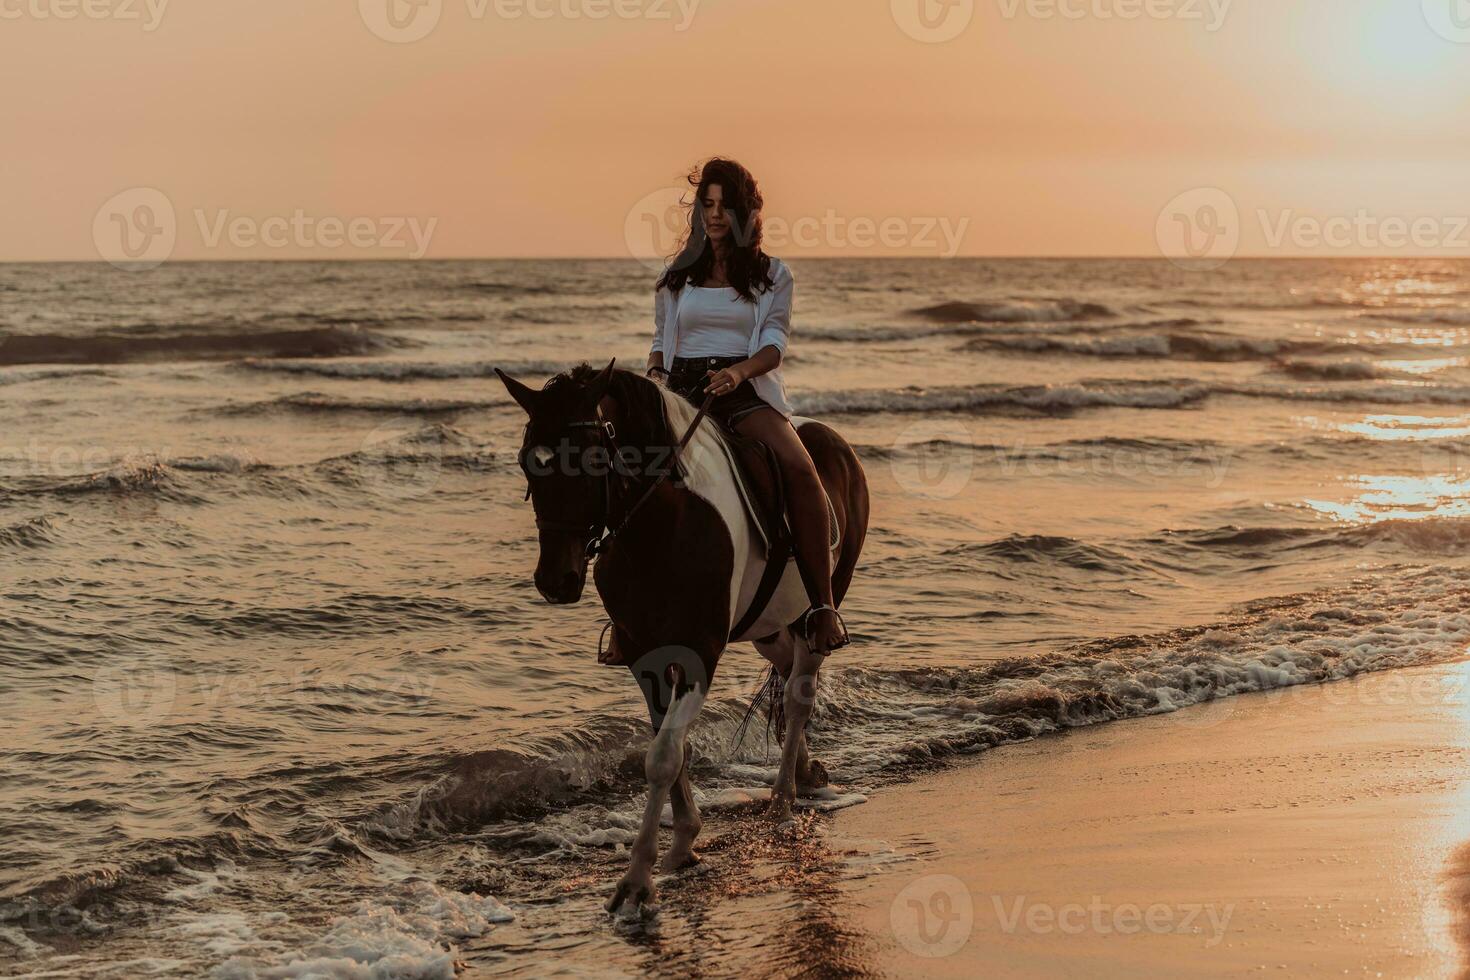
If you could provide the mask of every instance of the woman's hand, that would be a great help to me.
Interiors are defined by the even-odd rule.
[[[725,395],[735,390],[747,377],[740,363],[717,371],[707,372],[708,382],[704,390],[705,394]]]

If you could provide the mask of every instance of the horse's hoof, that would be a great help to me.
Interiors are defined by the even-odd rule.
[[[804,777],[798,780],[799,789],[807,792],[824,788],[830,785],[829,774],[821,762],[812,758],[808,763]]]
[[[655,895],[651,876],[647,874],[637,874],[631,871],[620,881],[611,898],[603,905],[606,911],[614,914],[624,911],[638,912],[652,905]]]
[[[773,797],[766,811],[766,815],[769,820],[777,825],[791,822],[793,818],[793,802],[788,799]]]
[[[692,849],[683,853],[669,852],[661,863],[661,870],[666,873],[672,873],[684,870],[698,865],[703,862],[703,857]]]

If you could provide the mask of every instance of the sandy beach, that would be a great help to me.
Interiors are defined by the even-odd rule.
[[[837,830],[844,836],[882,839],[920,859],[898,873],[869,877],[853,888],[854,906],[863,909],[878,973],[897,976],[1114,976],[1243,975],[1454,976],[1463,969],[1453,905],[1464,908],[1465,866],[1457,854],[1470,836],[1470,697],[1470,663],[1385,673],[1336,684],[1244,696],[1167,715],[1090,728],[997,750],[977,760],[879,793],[865,806],[839,814]]]

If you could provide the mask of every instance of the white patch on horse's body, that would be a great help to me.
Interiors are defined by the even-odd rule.
[[[732,629],[750,605],[765,570],[766,543],[747,506],[734,472],[734,465],[717,424],[706,418],[681,454],[686,469],[685,486],[713,506],[725,524],[732,543],[734,559],[731,576],[728,629]],[[758,620],[737,640],[748,640],[777,632],[796,619],[811,605],[795,561],[789,558],[778,588]],[[697,414],[697,409],[683,397],[661,386],[667,419],[675,441],[682,438]],[[830,498],[828,504],[833,557],[840,548],[840,538]],[[812,420],[797,416],[791,420],[797,428]]]

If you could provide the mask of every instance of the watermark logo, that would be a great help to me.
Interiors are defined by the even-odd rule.
[[[624,237],[630,255],[652,272],[662,272],[670,255],[678,248],[688,230],[688,210],[679,191],[671,187],[658,190],[644,196],[629,211],[625,220]]]
[[[443,0],[358,0],[359,12],[364,23],[372,33],[381,39],[396,44],[412,43],[423,39],[433,32],[439,23],[443,12]]]
[[[357,455],[359,480],[362,486],[382,497],[397,500],[414,500],[431,493],[437,485],[442,469],[442,446],[437,436],[425,436],[417,422],[407,417],[398,417],[377,427],[365,438]]]
[[[969,941],[974,925],[974,905],[971,893],[962,880],[952,875],[940,874],[921,877],[910,883],[895,898],[890,909],[890,923],[895,938],[908,952],[923,958],[944,958],[957,952]]]
[[[943,43],[954,39],[964,32],[973,20],[975,9],[975,0],[890,0],[891,12],[895,22],[904,33],[915,40],[925,43]]]
[[[1207,187],[1186,191],[1170,201],[1159,214],[1156,224],[1156,240],[1162,254],[1177,266],[1194,271],[1207,271],[1220,268],[1236,255],[1241,239],[1241,222],[1238,206],[1229,194],[1219,188]]]
[[[1426,439],[1421,442],[1419,451],[1421,472],[1424,476],[1441,479],[1447,485],[1470,483],[1470,445],[1459,439]]]
[[[630,669],[645,698],[651,721],[655,728],[661,728],[673,707],[676,698],[691,690],[702,696],[709,691],[710,677],[703,661],[693,649],[678,645],[668,645],[644,653],[633,662]],[[687,724],[689,719],[674,718],[675,722]]]
[[[163,192],[153,188],[137,187],[122,191],[105,202],[96,213],[93,224],[93,242],[100,256],[109,263],[120,268],[142,270],[156,268],[172,255],[178,236],[178,224],[173,204]]]
[[[958,421],[940,421],[924,420],[907,426],[894,442],[890,466],[896,482],[906,491],[916,496],[950,500],[963,492],[970,483],[974,465],[974,452],[967,427]]]
[[[1470,44],[1470,0],[1422,0],[1422,8],[1426,21],[1434,32],[1453,43]]]
[[[173,708],[177,694],[177,677],[172,668],[157,658],[139,658],[104,664],[93,677],[93,700],[102,715],[116,724],[136,728],[152,726],[164,720]]]

